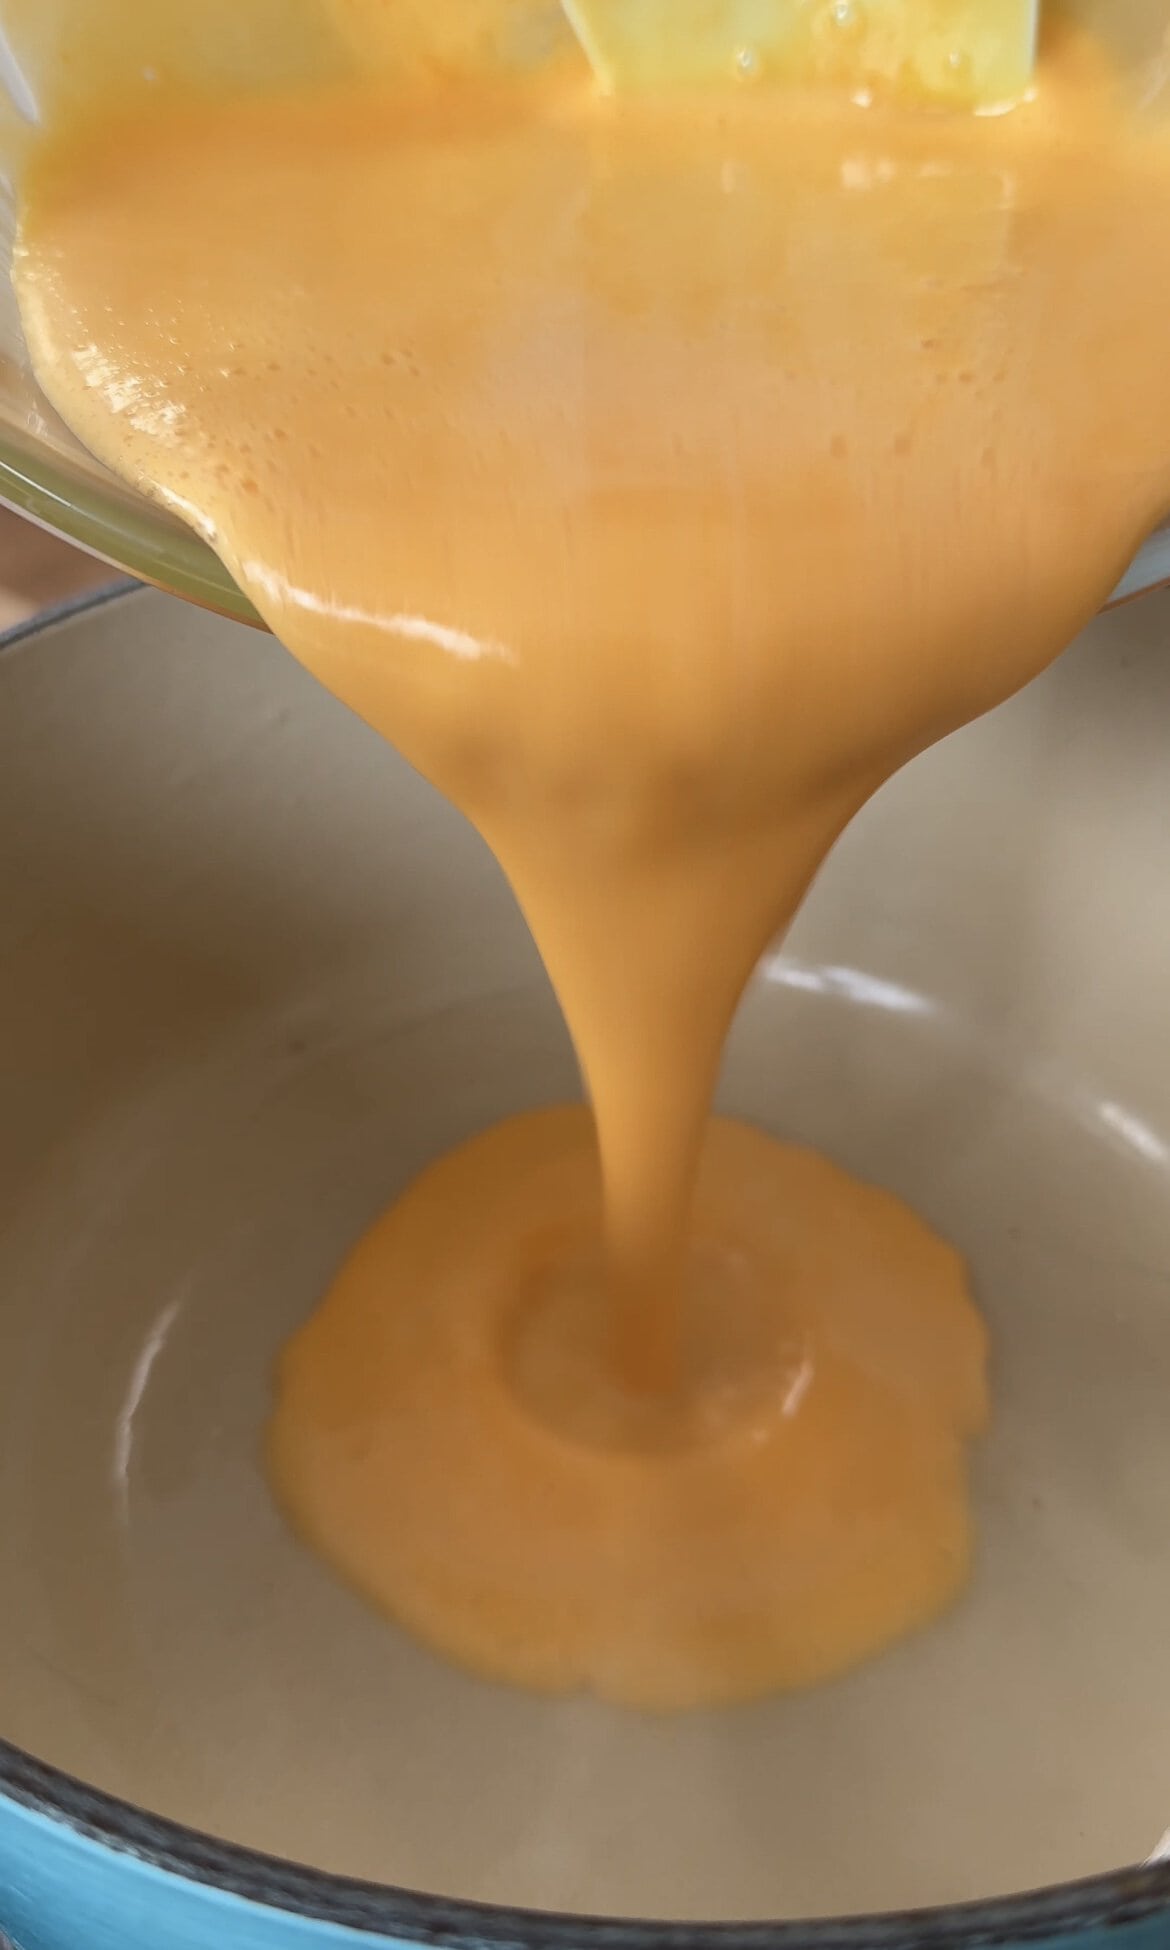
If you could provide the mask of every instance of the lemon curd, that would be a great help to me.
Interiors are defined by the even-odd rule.
[[[275,1493],[305,1539],[394,1618],[471,1669],[502,1679],[660,1708],[715,1702],[827,1677],[931,1619],[963,1589],[972,1557],[966,1450],[987,1416],[985,1335],[956,1256],[904,1207],[818,1157],[707,1114],[726,1030],[756,959],[786,926],[844,824],[896,768],[1039,673],[1095,610],[1170,498],[1169,145],[1126,116],[1100,51],[1058,24],[1043,46],[1034,98],[998,120],[928,112],[806,88],[605,100],[572,49],[523,76],[426,60],[399,74],[248,97],[180,92],[55,121],[28,170],[16,277],[26,330],[45,391],[93,451],[203,533],[290,651],[464,810],[499,858],[531,926],[572,1030],[592,1110],[554,1108],[487,1133],[430,1169],[369,1233],[282,1359],[266,1452]],[[390,10],[344,0],[349,30],[377,39]]]

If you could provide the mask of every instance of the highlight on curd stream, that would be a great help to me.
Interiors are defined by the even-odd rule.
[[[767,1129],[716,1108],[727,1037],[763,957],[776,955],[852,819],[910,762],[1038,677],[1100,609],[1170,504],[1170,142],[1134,8],[1002,0],[240,0],[4,0],[5,152],[20,204],[13,279],[29,359],[46,400],[98,463],[198,535],[285,649],[470,821],[503,872],[554,989],[580,1070],[580,1094],[478,1129],[388,1195],[276,1360],[262,1443],[266,1491],[300,1548],[398,1630],[480,1679],[549,1696],[585,1693],[632,1712],[678,1713],[828,1685],[956,1616],[980,1580],[979,1455],[997,1416],[998,1366],[978,1270],[903,1197],[796,1138],[780,1088]]]

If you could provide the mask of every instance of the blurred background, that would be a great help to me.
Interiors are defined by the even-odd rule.
[[[45,533],[23,518],[0,508],[0,631],[5,631],[43,609],[113,580],[115,572]]]

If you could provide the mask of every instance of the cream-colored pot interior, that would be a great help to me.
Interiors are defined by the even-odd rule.
[[[212,1832],[339,1872],[514,1903],[684,1917],[840,1912],[989,1894],[1141,1859],[1170,1822],[1170,980],[1170,598],[1104,618],[1033,691],[915,765],[884,791],[839,847],[791,940],[761,968],[728,1051],[723,1098],[738,1113],[811,1142],[912,1200],[968,1253],[995,1335],[995,1424],[977,1465],[982,1546],[971,1597],[943,1625],[839,1685],[754,1708],[664,1721],[499,1692],[445,1668],[370,1613],[294,1543],[271,1506],[256,1459],[273,1355],[361,1228],[425,1160],[501,1114],[575,1093],[571,1051],[530,942],[494,865],[456,815],[263,636],[142,593],[79,614],[0,654],[0,1734],[99,1785]]]

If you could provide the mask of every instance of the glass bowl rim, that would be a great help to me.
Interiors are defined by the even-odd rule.
[[[108,487],[98,478],[83,476],[36,436],[0,425],[0,502],[124,574],[234,620],[265,627],[253,606],[231,578],[210,547],[175,516],[111,478]],[[1170,525],[1169,521],[1152,534],[1112,593],[1107,609],[1170,584]]]

